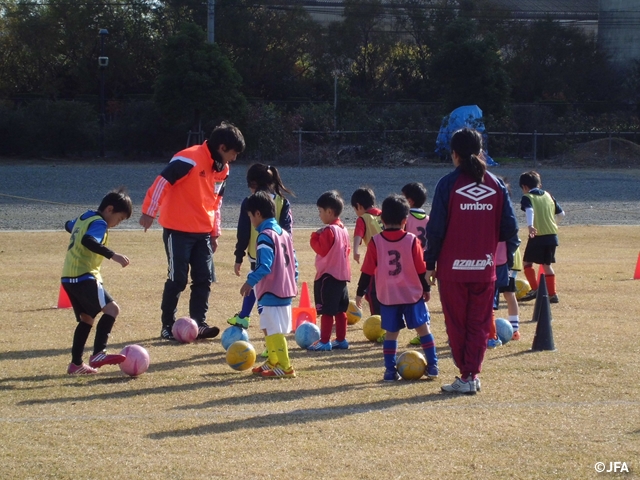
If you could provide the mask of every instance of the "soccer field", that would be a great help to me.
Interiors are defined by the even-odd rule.
[[[250,478],[360,478],[463,478],[574,479],[597,478],[596,462],[625,462],[632,479],[640,473],[640,387],[634,377],[640,366],[637,340],[640,280],[632,280],[640,246],[640,226],[563,226],[556,267],[560,304],[551,305],[556,352],[530,352],[536,324],[530,322],[534,303],[521,304],[522,340],[486,352],[481,393],[472,397],[441,394],[439,385],[450,382],[457,373],[448,351],[441,309],[436,288],[429,303],[440,364],[440,379],[382,383],[383,363],[381,345],[364,339],[361,322],[348,328],[349,351],[309,352],[299,349],[291,336],[288,343],[297,379],[268,380],[232,370],[225,362],[219,338],[181,346],[160,340],[159,302],[166,271],[160,231],[111,231],[111,248],[130,257],[132,265],[123,269],[113,262],[103,262],[105,285],[122,309],[109,342],[113,352],[133,343],[146,347],[152,360],[148,372],[135,379],[123,375],[117,367],[104,366],[97,375],[78,379],[65,374],[75,322],[71,310],[56,310],[60,271],[69,235],[63,232],[0,232],[0,303],[4,309],[0,325],[0,457],[2,478]],[[216,257],[217,284],[212,289],[209,323],[225,329],[225,320],[239,309],[242,279],[233,275],[233,231],[227,231]],[[294,234],[302,281],[313,282],[313,254],[308,244],[310,229],[295,229]],[[264,346],[255,312],[248,334],[259,353]],[[401,332],[399,353],[408,349],[413,332]],[[357,283],[357,264],[353,264],[352,297]],[[182,298],[179,314],[187,314],[187,302]],[[507,316],[504,302],[497,316]]]

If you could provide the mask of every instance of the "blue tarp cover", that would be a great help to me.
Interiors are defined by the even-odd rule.
[[[452,111],[449,115],[444,117],[441,126],[436,142],[436,152],[439,156],[444,157],[450,153],[450,142],[452,134],[457,130],[464,127],[474,128],[482,134],[484,146],[487,144],[487,137],[483,120],[483,114],[481,109],[476,105],[460,106]],[[489,156],[487,151],[483,150],[486,162],[488,166],[497,166],[498,164]]]

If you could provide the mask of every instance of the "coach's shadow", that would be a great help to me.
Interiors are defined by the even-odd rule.
[[[287,412],[255,416],[242,420],[234,419],[224,422],[198,426],[191,428],[172,430],[148,434],[147,437],[154,440],[161,440],[169,438],[219,434],[241,430],[258,430],[262,428],[270,428],[275,425],[280,427],[290,425],[309,424],[315,422],[322,422],[373,411],[381,411],[405,405],[416,405],[428,402],[440,402],[454,399],[459,397],[434,392],[399,400],[390,399],[361,403],[356,406],[341,406],[322,408],[299,409]],[[335,391],[341,391],[344,387],[335,387]],[[264,399],[264,394],[257,402],[262,403]]]

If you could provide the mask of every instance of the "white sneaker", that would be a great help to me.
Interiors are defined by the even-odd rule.
[[[462,380],[457,376],[455,380],[452,384],[446,384],[441,386],[441,391],[448,393],[455,393],[471,395],[475,395],[477,390],[477,384],[475,380],[471,379],[467,381]]]

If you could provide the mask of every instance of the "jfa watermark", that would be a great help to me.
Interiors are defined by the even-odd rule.
[[[608,462],[608,465],[603,462],[599,462],[595,463],[595,468],[596,472],[601,473],[629,473],[629,469],[626,462],[619,462]]]

